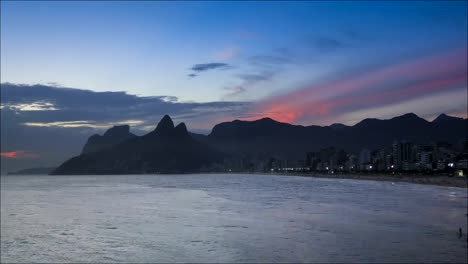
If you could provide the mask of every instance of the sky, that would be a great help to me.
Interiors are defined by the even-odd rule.
[[[21,138],[44,133],[44,143],[51,133],[60,138],[73,137],[72,154],[79,150],[90,134],[117,124],[129,123],[138,134],[151,130],[164,114],[169,114],[178,122],[186,122],[190,131],[208,133],[215,124],[236,119],[251,120],[268,117],[284,122],[303,125],[329,125],[333,123],[355,124],[365,118],[387,118],[411,112],[430,120],[443,113],[467,118],[467,50],[468,46],[467,1],[424,1],[354,2],[350,1],[272,2],[132,1],[101,2],[73,1],[1,1],[1,75],[2,153],[18,152],[32,160],[45,156],[39,143]],[[1,159],[11,159],[12,154],[4,154]],[[49,153],[51,163],[58,158]]]

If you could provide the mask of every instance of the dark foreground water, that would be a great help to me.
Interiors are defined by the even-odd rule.
[[[398,183],[335,179],[320,179],[284,176],[244,175],[127,175],[123,176],[1,176],[1,262],[8,262],[394,262],[467,262],[466,232],[467,228],[467,189]],[[464,237],[458,238],[458,227],[463,227]]]

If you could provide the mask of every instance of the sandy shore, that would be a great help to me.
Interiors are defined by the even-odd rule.
[[[312,173],[259,173],[257,174],[274,175],[294,176],[307,177],[325,178],[346,179],[369,180],[383,181],[400,182],[405,182],[419,184],[425,184],[445,186],[465,188],[468,188],[468,177],[461,177],[442,175],[406,175],[370,174],[334,174]]]

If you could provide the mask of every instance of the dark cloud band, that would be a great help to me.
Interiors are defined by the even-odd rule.
[[[203,64],[197,64],[193,65],[190,69],[195,72],[201,72],[210,70],[223,68],[227,68],[229,65],[225,63],[205,63]]]

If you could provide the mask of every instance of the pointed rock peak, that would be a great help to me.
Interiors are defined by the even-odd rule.
[[[394,117],[397,118],[409,118],[407,119],[414,118],[419,118],[416,114],[412,113],[408,113],[400,116]]]
[[[129,134],[129,129],[130,129],[129,125],[121,125],[119,126],[114,126],[106,131],[104,134],[104,136],[125,135]]]
[[[180,130],[187,131],[187,127],[186,127],[185,123],[181,122],[183,123],[178,124],[175,128],[178,130]]]
[[[166,114],[167,115],[164,115],[162,119],[161,118],[160,123],[163,122],[169,122],[173,123],[173,122],[170,116]]]
[[[447,115],[444,113],[441,114],[431,122],[439,122],[444,121],[457,120],[462,119],[464,118],[460,118]]]
[[[163,133],[172,131],[174,128],[174,124],[171,118],[167,115],[165,115],[158,124],[155,130],[155,131]]]
[[[188,135],[188,131],[186,126],[183,122],[179,124],[175,127],[176,134],[177,133],[179,135]]]

